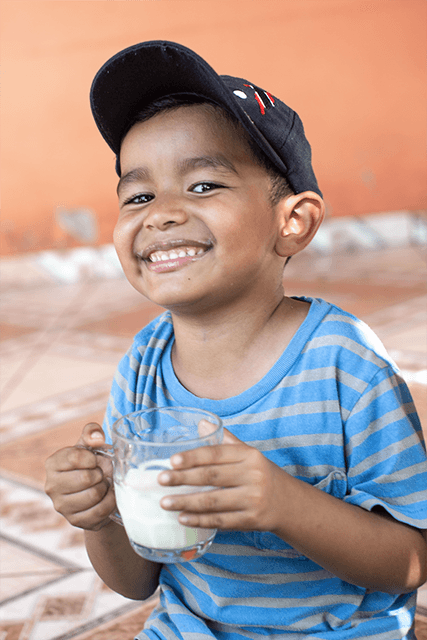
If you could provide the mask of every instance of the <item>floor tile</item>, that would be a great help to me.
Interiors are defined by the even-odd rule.
[[[19,633],[18,640],[55,640],[65,635],[72,637],[88,628],[95,628],[125,612],[132,611],[140,605],[113,592],[105,586],[92,569],[85,550],[83,531],[74,528],[52,508],[50,500],[43,492],[3,477],[0,481],[0,538],[2,550],[7,560],[0,568],[0,579],[4,578],[3,589],[8,590],[5,599],[0,604],[0,631],[7,634]]]
[[[0,341],[2,341],[17,337],[30,332],[34,332],[32,328],[19,326],[3,322],[0,325]]]
[[[20,640],[22,637],[22,633],[25,626],[25,622],[13,623],[2,623],[0,620],[0,637],[4,640]]]
[[[134,611],[127,613],[101,625],[96,628],[75,637],[75,640],[132,640],[142,629],[146,620],[158,601],[158,597],[154,596],[149,600],[145,602]]]
[[[107,619],[115,618],[128,611],[133,611],[139,604],[104,589],[102,583],[92,570],[88,570],[64,578],[56,583],[48,585],[43,589],[37,590],[3,606],[0,611],[1,618],[0,625],[24,625],[19,640],[59,640],[64,637],[73,638],[87,628],[96,628]]]
[[[104,408],[92,414],[86,414],[84,420],[80,418],[63,424],[53,429],[44,430],[33,435],[16,439],[3,445],[0,449],[0,468],[2,472],[6,471],[13,475],[14,479],[24,482],[31,480],[43,488],[45,477],[44,461],[56,451],[64,447],[71,446],[76,443],[85,424],[92,422],[103,423]]]
[[[350,280],[379,285],[385,287],[389,285],[403,287],[417,287],[420,291],[425,290],[427,270],[427,251],[419,246],[411,246],[387,248],[376,251],[349,251],[324,254],[312,252],[309,245],[308,250],[294,256],[285,269],[285,279],[302,278],[308,281],[319,280],[330,282],[336,282],[342,280]]]
[[[0,539],[0,606],[7,600],[21,595],[38,586],[45,585],[62,577],[68,573],[66,569],[33,553],[20,547],[12,542],[7,542]]]
[[[383,340],[384,345],[388,349],[407,350],[411,350],[416,352],[425,354],[427,363],[427,339],[425,323],[420,322],[418,323],[411,323],[410,327],[404,330],[389,333]]]
[[[86,423],[85,417],[94,413],[105,410],[106,405],[111,386],[112,378],[107,378],[48,398],[3,413],[0,417],[0,441],[4,443],[47,429],[79,419]]]
[[[365,282],[361,279],[341,278],[335,281],[323,280],[306,281],[300,278],[296,279],[289,279],[285,274],[285,289],[286,295],[316,297],[322,298],[363,319],[364,317],[388,308],[391,301],[403,303],[408,307],[413,298],[422,295],[425,291],[424,287],[420,286],[407,287],[388,284]]]
[[[86,553],[81,533],[80,544],[75,545],[75,529],[59,514],[53,508],[50,498],[41,490],[24,485],[10,479],[0,478],[0,536],[4,541],[17,543],[23,549],[28,550],[42,558],[55,563],[67,569],[85,569],[91,566]]]
[[[14,325],[26,327],[45,328],[52,331],[67,329],[99,320],[121,312],[125,309],[129,311],[151,303],[144,298],[123,278],[97,280],[68,285],[54,285],[35,288],[4,291],[2,297],[2,304],[0,308],[0,321]]]
[[[101,380],[112,379],[114,375],[117,363],[95,362],[85,359],[83,367],[81,360],[69,357],[62,357],[46,353],[36,362],[23,358],[18,364],[19,369],[15,369],[12,362],[6,359],[3,363],[7,378],[4,382],[3,388],[7,387],[10,380],[14,379],[13,388],[8,387],[9,392],[8,396],[2,400],[2,410],[6,412],[58,394],[85,386]],[[19,379],[15,378],[17,371],[20,371]]]

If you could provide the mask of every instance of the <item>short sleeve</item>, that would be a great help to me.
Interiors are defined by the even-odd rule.
[[[370,511],[376,506],[381,506],[397,520],[422,529],[427,529],[427,463],[425,447],[420,423],[408,387],[402,378],[388,365],[378,371],[357,402],[345,422],[345,449],[347,465],[348,487],[344,500]]]
[[[102,427],[104,431],[107,445],[112,443],[111,433],[111,429],[114,423],[123,416],[135,411],[135,394],[132,390],[136,385],[136,378],[139,362],[135,358],[135,348],[134,344],[122,358],[119,363],[113,380],[108,402]]]

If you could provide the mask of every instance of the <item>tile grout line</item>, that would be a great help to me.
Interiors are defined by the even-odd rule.
[[[129,603],[114,611],[99,617],[72,630],[64,634],[51,638],[51,640],[71,640],[79,635],[117,618],[138,608],[142,605],[139,600],[137,603]]]
[[[0,467],[0,480],[14,485],[21,488],[34,491],[46,497],[45,490],[40,487],[35,486],[29,482],[27,484],[24,479],[20,480],[14,478],[3,474]],[[32,479],[31,482],[35,482]],[[1,533],[0,536],[1,538]]]
[[[74,572],[78,572],[87,571],[88,569],[81,567],[70,561],[43,550],[33,545],[3,533],[0,533],[0,539],[25,551],[27,551],[39,557],[71,571]]]
[[[12,573],[4,573],[0,572],[0,579],[9,578],[35,576],[51,575],[52,574],[61,572],[61,576],[64,575],[62,569],[45,569],[47,570],[33,571],[24,571]]]
[[[1,601],[0,602],[0,607],[4,606],[18,600],[22,598],[38,591],[42,591],[48,586],[64,580],[72,575],[86,571],[83,569],[77,569],[73,570],[69,570],[65,573],[60,576],[47,581],[36,586],[28,589],[14,596],[12,596]]]

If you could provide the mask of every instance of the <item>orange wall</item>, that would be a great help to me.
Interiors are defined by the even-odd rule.
[[[341,216],[402,209],[426,208],[426,160],[425,156],[427,91],[425,69],[427,3],[421,0],[2,0],[2,194],[3,210],[1,224],[4,254],[74,244],[55,224],[54,215],[57,206],[89,208],[95,212],[100,230],[98,243],[110,242],[116,212],[114,164],[112,154],[97,132],[89,110],[88,93],[92,77],[103,62],[121,48],[146,39],[173,39],[197,50],[218,72],[245,77],[275,94],[300,113],[313,148],[314,166],[331,215]]]

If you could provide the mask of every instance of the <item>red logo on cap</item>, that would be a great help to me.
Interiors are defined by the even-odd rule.
[[[260,108],[261,114],[264,115],[266,111],[270,108],[275,106],[274,99],[272,95],[268,92],[257,87],[251,84],[246,84],[243,86],[252,88],[254,91],[254,96]]]

